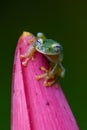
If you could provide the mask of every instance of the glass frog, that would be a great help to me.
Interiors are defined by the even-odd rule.
[[[63,54],[63,47],[56,41],[51,39],[47,39],[44,35],[44,34],[39,32],[39,34],[38,32],[36,37],[34,37],[31,33],[32,37],[30,42],[32,42],[32,45],[31,43],[27,52],[25,54],[21,55],[21,59],[25,59],[26,60],[21,63],[25,66],[26,66],[30,58],[34,59],[33,58],[33,54],[34,56],[35,51],[37,51],[44,55],[48,60],[50,63],[50,69],[48,70],[44,67],[42,65],[41,70],[42,70],[46,73],[36,76],[36,79],[39,80],[43,78],[44,78],[44,86],[50,86],[54,84],[58,77],[64,77],[65,71],[64,67],[62,66]]]

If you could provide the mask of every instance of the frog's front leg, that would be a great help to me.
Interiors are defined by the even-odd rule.
[[[37,78],[35,79],[40,80],[42,77],[44,80],[44,86],[47,86],[45,87],[53,85],[55,82],[58,76],[59,77],[63,77],[65,72],[65,70],[63,66],[62,65],[61,63],[60,65],[58,61],[53,68],[51,71],[51,67],[48,71],[45,67],[41,67],[41,71],[42,69],[45,73],[35,77]]]
[[[20,57],[22,61],[23,59],[22,64],[24,66],[26,66],[29,60],[32,58],[32,61],[34,59],[33,56],[36,50],[35,47],[35,43],[31,43],[33,44],[30,44],[28,51],[24,54],[21,54]]]

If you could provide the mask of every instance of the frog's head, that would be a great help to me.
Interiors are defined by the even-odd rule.
[[[56,55],[61,54],[63,49],[61,45],[57,42],[51,39],[43,39],[45,40],[41,39],[38,39],[36,42],[36,50],[40,52],[41,53],[48,55]]]

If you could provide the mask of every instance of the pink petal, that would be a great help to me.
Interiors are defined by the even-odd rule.
[[[13,77],[12,88],[12,101],[11,126],[11,130],[79,130],[74,117],[68,104],[63,92],[61,88],[57,83],[56,85],[60,87],[57,89],[55,88],[55,84],[51,87],[46,88],[46,87],[43,86],[43,79],[42,79],[39,81],[38,82],[35,78],[35,76],[40,74],[43,73],[40,69],[41,66],[43,66],[47,68],[49,67],[49,65],[47,61],[44,57],[44,56],[37,52],[34,57],[35,58],[33,62],[32,60],[29,61],[27,66],[25,67],[21,65],[20,56],[20,54],[24,54],[27,50],[29,46],[29,41],[31,37],[27,34],[29,33],[24,33],[19,39],[16,51],[14,63]]]
[[[13,74],[12,89],[12,110],[11,117],[12,115],[11,122],[11,130],[31,130],[30,125],[30,121],[29,119],[27,106],[26,99],[24,84],[23,79],[21,64],[20,59],[20,51],[18,47],[17,46],[15,57],[13,69]]]

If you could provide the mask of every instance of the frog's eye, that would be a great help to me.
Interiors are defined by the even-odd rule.
[[[42,43],[43,43],[43,40],[42,39],[38,39],[37,42]]]
[[[52,47],[53,48],[55,52],[59,52],[61,47],[60,44],[53,44]]]
[[[38,46],[38,47],[42,45],[43,41],[42,39],[38,39],[36,42],[36,46]]]

